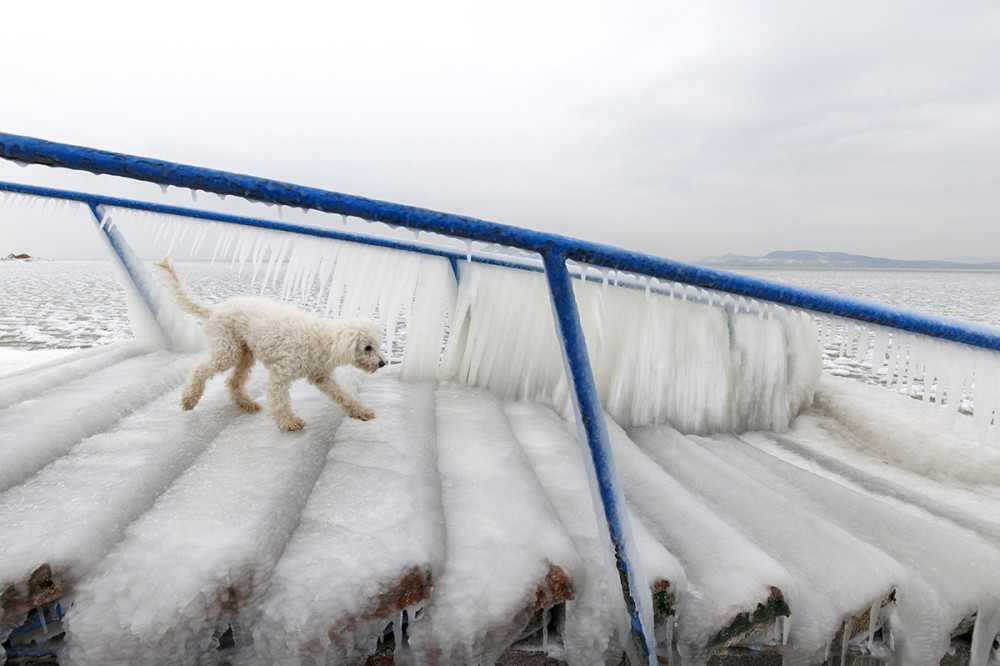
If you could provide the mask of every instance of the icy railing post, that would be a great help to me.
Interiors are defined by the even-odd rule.
[[[126,291],[127,310],[136,340],[149,347],[166,349],[178,352],[191,352],[200,350],[203,346],[203,338],[200,328],[174,306],[157,279],[145,265],[108,217],[103,206],[89,201],[88,207],[98,228],[116,259],[115,268]]]
[[[606,523],[612,544],[624,599],[630,619],[632,639],[641,662],[646,665],[656,663],[652,600],[632,533],[622,486],[613,457],[603,411],[595,382],[565,256],[551,251],[542,254],[550,295],[557,334],[559,338],[577,421],[578,433],[592,487],[597,491],[594,499],[602,502],[604,516],[598,515],[598,523]]]

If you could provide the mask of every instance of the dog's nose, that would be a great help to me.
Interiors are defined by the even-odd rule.
[[[386,361],[382,360],[380,360],[379,364],[379,368],[383,367],[386,365]]]

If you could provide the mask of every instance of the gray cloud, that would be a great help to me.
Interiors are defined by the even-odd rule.
[[[1000,254],[996,241],[1000,142],[999,7],[991,2],[714,3],[506,3],[501,6],[447,3],[290,4],[233,15],[213,6],[179,5],[155,13],[137,4],[71,7],[59,16],[43,17],[35,5],[12,7],[9,22],[23,26],[0,45],[5,61],[20,63],[5,75],[6,104],[0,106],[0,129],[259,175],[563,233],[687,260],[713,254],[807,248],[914,258]],[[30,29],[45,24],[44,42]],[[13,173],[0,164],[0,178]]]

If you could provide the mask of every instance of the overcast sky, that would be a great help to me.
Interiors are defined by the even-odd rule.
[[[204,2],[4,2],[0,94],[0,131],[235,171],[574,236],[682,260],[732,253],[757,255],[778,249],[815,249],[901,258],[1000,257],[1000,4],[994,0],[953,2],[898,1],[592,2]],[[72,256],[91,247],[74,228],[45,243],[14,223],[0,214],[0,250]],[[80,183],[39,167],[20,168],[0,159],[0,178],[47,184]]]

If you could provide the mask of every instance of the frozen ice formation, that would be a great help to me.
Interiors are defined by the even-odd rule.
[[[619,663],[631,637],[602,513],[591,498],[586,457],[570,420],[567,390],[543,274],[325,240],[220,230],[215,253],[251,270],[258,284],[279,285],[287,299],[330,315],[368,315],[381,320],[395,363],[372,377],[346,369],[342,379],[377,411],[374,421],[353,421],[305,382],[292,390],[309,427],[287,434],[230,404],[222,378],[212,382],[197,410],[178,410],[179,387],[195,357],[187,353],[152,350],[140,327],[136,342],[67,358],[57,365],[0,379],[0,637],[23,646],[23,624],[57,600],[65,616],[43,630],[62,634],[59,663],[358,663],[389,652],[400,663],[492,663],[507,653],[541,652],[569,664]],[[658,658],[695,666],[732,645],[779,654],[787,664],[811,664],[852,654],[919,666],[937,663],[970,630],[969,663],[986,666],[1000,625],[1000,458],[994,450],[997,355],[859,327],[801,313],[679,285],[606,272],[574,286],[645,583],[653,600]],[[898,393],[821,373],[821,344],[876,370]],[[206,243],[213,226],[194,222],[180,232],[153,215],[138,222],[160,228],[168,246]],[[260,396],[267,373],[257,370],[248,389]],[[116,211],[115,225],[136,223]]]

